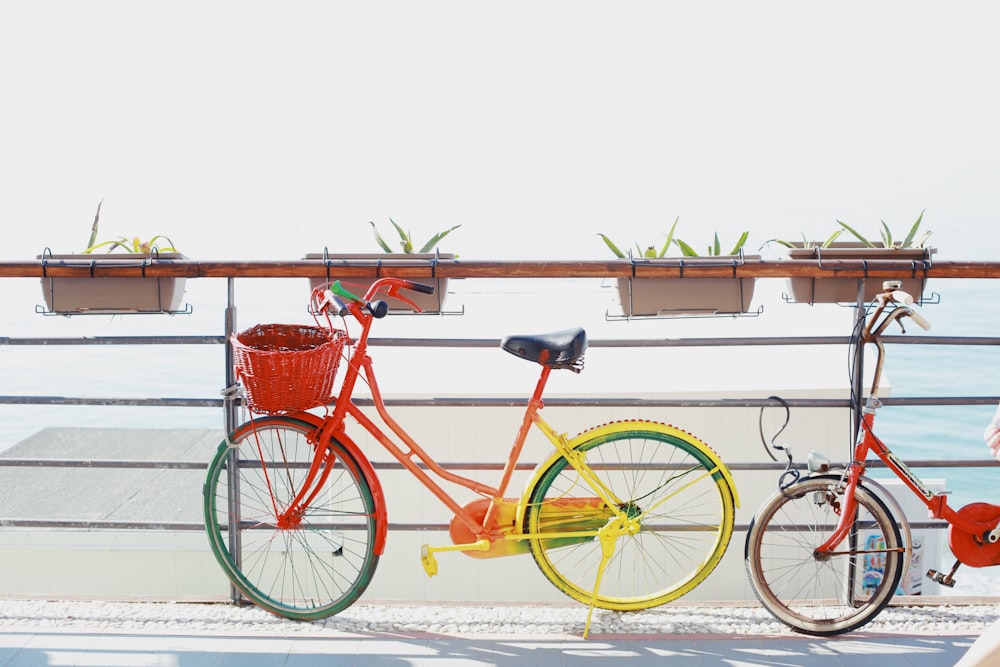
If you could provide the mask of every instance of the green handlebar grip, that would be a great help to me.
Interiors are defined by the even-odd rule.
[[[344,298],[354,301],[361,301],[361,298],[355,295],[342,286],[340,281],[336,280],[330,287],[331,291],[335,294]]]

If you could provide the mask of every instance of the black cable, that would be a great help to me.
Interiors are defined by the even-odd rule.
[[[759,435],[765,451],[772,460],[776,463],[778,460],[771,451],[769,447],[782,451],[786,449],[784,446],[775,444],[774,441],[784,430],[787,426],[790,420],[790,409],[786,401],[780,397],[772,395],[768,397],[768,400],[775,400],[785,409],[785,420],[781,427],[777,430],[771,438],[770,443],[766,440],[763,430],[763,416],[766,406],[760,408],[758,420],[758,427]]]

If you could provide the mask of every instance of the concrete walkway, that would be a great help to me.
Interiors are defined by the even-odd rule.
[[[236,667],[376,665],[463,667],[469,666],[554,667],[561,665],[696,666],[819,666],[939,667],[956,664],[976,637],[972,635],[870,635],[861,633],[829,639],[776,636],[699,635],[595,637],[589,640],[568,636],[435,636],[426,634],[332,633],[328,636],[296,636],[256,633],[190,633],[179,627],[170,633],[96,629],[36,630],[27,627],[0,629],[0,667],[31,667],[52,665],[162,667],[232,666]]]

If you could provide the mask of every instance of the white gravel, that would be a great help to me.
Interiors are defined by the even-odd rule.
[[[199,634],[259,634],[273,636],[299,636],[361,633],[365,634],[424,633],[441,636],[490,635],[525,636],[582,635],[587,612],[586,607],[569,605],[521,607],[507,604],[489,606],[446,604],[430,606],[399,603],[357,604],[336,616],[316,622],[297,622],[276,617],[255,607],[212,603],[0,600],[0,629],[29,627],[33,630],[85,630]],[[676,604],[641,612],[624,613],[595,610],[590,633],[596,635],[708,634],[713,635],[795,635],[757,605],[723,607]],[[889,607],[861,630],[866,633],[911,634],[976,634],[1000,618],[1000,601],[962,603],[936,598],[932,605]]]

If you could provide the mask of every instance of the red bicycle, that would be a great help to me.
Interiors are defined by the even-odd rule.
[[[953,575],[961,563],[976,568],[1000,564],[1000,506],[979,501],[953,510],[944,494],[934,494],[874,432],[875,413],[881,405],[878,392],[886,352],[881,337],[888,326],[908,318],[927,330],[929,323],[911,307],[912,297],[898,289],[898,283],[886,283],[885,291],[876,298],[872,313],[861,322],[860,342],[874,344],[877,354],[871,389],[865,404],[851,463],[840,473],[831,473],[828,460],[813,452],[809,458],[810,476],[798,481],[789,449],[783,447],[790,463],[782,480],[792,479],[791,483],[779,483],[780,489],[757,510],[746,539],[745,564],[755,595],[775,617],[796,631],[814,635],[833,635],[853,630],[872,620],[892,599],[903,573],[908,569],[912,546],[908,521],[889,491],[865,475],[867,458],[874,453],[928,508],[932,516],[949,523],[949,543],[957,561],[949,572],[928,571],[928,576],[945,585],[954,585]]]

